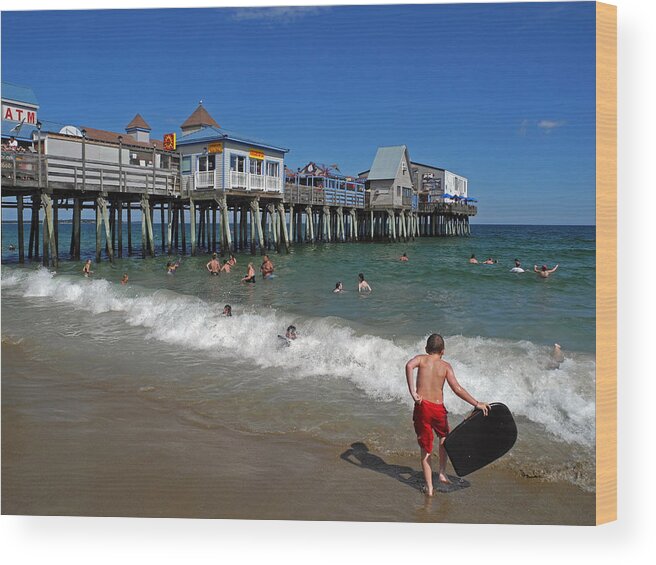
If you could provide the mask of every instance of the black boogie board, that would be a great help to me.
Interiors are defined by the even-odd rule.
[[[484,416],[482,411],[477,410],[469,417],[462,422],[447,435],[444,445],[456,473],[461,478],[485,466],[499,458],[512,448],[517,438],[517,428],[509,409],[503,403],[491,403],[488,416]]]

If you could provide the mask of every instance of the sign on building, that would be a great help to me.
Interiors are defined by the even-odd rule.
[[[36,110],[23,108],[17,106],[6,104],[2,104],[2,119],[5,120],[20,122],[24,121],[25,124],[36,125],[37,121],[37,114]]]
[[[164,151],[175,151],[177,146],[176,133],[167,133],[169,134],[164,134],[163,141]]]

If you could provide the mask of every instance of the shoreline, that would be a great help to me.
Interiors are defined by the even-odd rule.
[[[29,384],[24,376],[15,376],[12,370],[21,366],[21,353],[3,344],[2,415],[2,514],[94,516],[419,522],[547,524],[593,524],[595,496],[570,484],[545,482],[521,477],[511,471],[492,466],[482,470],[429,499],[420,493],[419,457],[382,457],[357,444],[332,445],[298,433],[260,434],[239,432],[229,428],[188,423],[167,409],[153,405],[143,393],[111,393],[97,389],[84,389],[79,413],[61,410],[71,393],[65,379],[44,385],[39,401],[25,402],[20,390]]]

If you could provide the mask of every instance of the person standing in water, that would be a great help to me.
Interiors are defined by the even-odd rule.
[[[224,309],[222,315],[226,317],[232,317],[232,310],[231,305],[227,304],[224,307]]]
[[[172,262],[168,261],[166,265],[167,273],[169,275],[173,275],[179,266],[180,262]]]
[[[428,337],[425,349],[426,354],[417,355],[406,363],[405,372],[408,389],[415,403],[413,415],[414,427],[421,454],[421,464],[426,484],[425,493],[429,496],[433,495],[432,469],[430,460],[433,450],[434,432],[439,436],[439,482],[446,484],[451,483],[446,474],[447,454],[443,443],[449,431],[447,412],[443,403],[443,389],[445,381],[456,395],[487,416],[490,406],[486,403],[477,401],[458,383],[451,365],[442,359],[445,347],[444,340],[441,335],[434,333]],[[417,369],[416,384],[414,378],[414,370]]]
[[[359,273],[358,278],[359,278],[358,287],[358,292],[371,292],[372,290],[370,286],[366,280],[365,279],[363,273]]]
[[[211,260],[206,264],[206,269],[213,275],[218,275],[221,270],[221,266],[216,253],[213,253]]]
[[[410,260],[409,259],[407,255],[408,254],[404,252],[400,258],[399,260],[402,262],[406,262]]]
[[[230,267],[235,266],[237,263],[237,261],[234,255],[232,254],[230,254],[229,258],[227,261]]]
[[[552,269],[548,269],[547,265],[542,265],[541,269],[538,269],[537,265],[534,265],[534,272],[539,274],[540,277],[545,279],[547,278],[558,269],[559,265],[558,264]]]
[[[127,273],[124,273],[122,277],[120,282],[122,285],[126,285],[128,282],[129,278]]]
[[[247,274],[242,278],[242,282],[253,283],[257,282],[256,281],[255,276],[255,271],[252,263],[248,263],[247,272]]]
[[[336,284],[335,288],[333,291],[333,293],[339,293],[343,292],[343,285],[341,281],[338,281]]]
[[[269,278],[273,275],[274,271],[274,267],[268,255],[264,255],[262,264],[260,269],[263,279]]]
[[[231,265],[229,261],[230,260],[224,260],[224,262],[220,270],[224,272],[229,273],[231,272]]]
[[[90,277],[93,273],[91,269],[91,263],[92,265],[91,259],[87,259],[83,267],[82,271],[84,276],[86,277]]]
[[[475,254],[472,254],[469,260],[469,263],[472,264],[478,264],[478,260],[476,259]]]

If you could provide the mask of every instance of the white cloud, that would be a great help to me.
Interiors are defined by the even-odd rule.
[[[564,125],[567,122],[563,121],[541,119],[536,125],[546,133],[550,133],[553,130]]]

